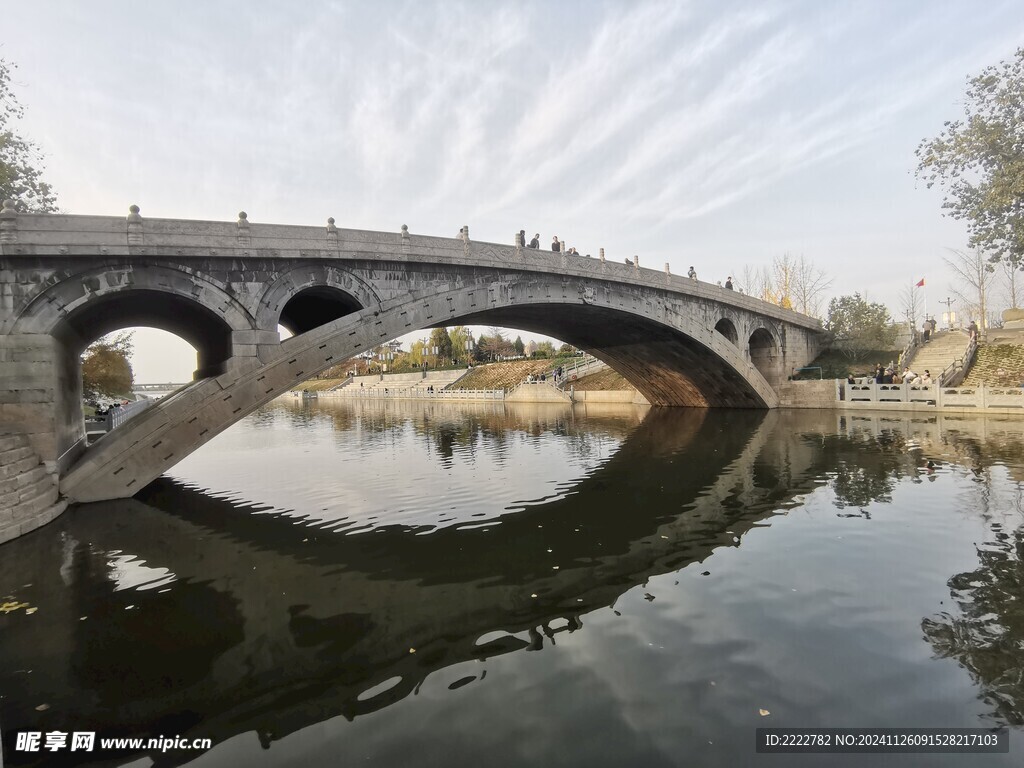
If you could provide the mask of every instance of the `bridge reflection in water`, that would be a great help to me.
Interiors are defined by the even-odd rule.
[[[384,524],[363,535],[343,535],[323,524],[211,496],[163,477],[133,499],[83,505],[41,533],[7,545],[0,566],[0,585],[28,584],[47,599],[29,629],[0,633],[3,728],[96,730],[105,735],[191,734],[221,743],[237,734],[255,731],[264,745],[340,714],[350,719],[384,708],[414,693],[429,675],[452,665],[547,647],[562,635],[587,631],[587,613],[613,605],[624,593],[656,576],[705,561],[719,547],[740,547],[748,531],[800,504],[803,496],[829,482],[845,515],[888,497],[897,479],[929,477],[925,455],[969,463],[974,425],[946,431],[935,419],[874,422],[829,415],[659,410],[636,423],[631,411],[588,416],[586,432],[605,431],[623,438],[618,451],[568,492],[470,528],[455,525],[423,535],[403,524]],[[536,409],[509,415],[507,409],[482,406],[474,416],[476,428],[574,431],[572,411]],[[339,405],[328,414],[339,431],[380,434],[413,417],[391,402],[372,410]],[[439,410],[433,416],[435,447],[443,457],[460,438],[437,429]],[[296,419],[311,417],[307,405],[281,405]],[[458,679],[453,688],[483,677],[484,671]],[[943,629],[927,624],[933,643]],[[26,704],[47,702],[41,714]],[[192,756],[161,757],[176,763]]]

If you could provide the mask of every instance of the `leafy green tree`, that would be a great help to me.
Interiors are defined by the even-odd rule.
[[[523,356],[525,353],[525,346],[521,336],[517,336],[513,344],[514,349],[517,356]]]
[[[544,341],[537,344],[536,348],[532,356],[538,358],[552,358],[555,356],[555,352],[553,344],[551,341]]]
[[[0,58],[0,200],[15,200],[19,209],[29,212],[57,212],[56,198],[50,185],[42,180],[42,156],[36,145],[15,132],[11,124],[22,117],[24,111],[11,89],[11,73],[16,66]]]
[[[896,329],[893,324],[886,306],[880,303],[868,301],[856,293],[851,296],[843,296],[830,300],[825,328],[834,335],[834,345],[852,359],[856,358],[869,351],[891,349],[895,343]]]
[[[939,137],[923,141],[915,151],[918,159],[917,176],[925,180],[929,188],[938,183],[946,189],[943,206],[953,218],[966,221],[970,235],[969,245],[989,252],[993,261],[1005,260],[1018,267],[1024,262],[1024,48],[1019,48],[1011,60],[987,68],[979,75],[969,80],[964,105],[965,119],[946,123]]]
[[[133,332],[123,332],[113,337],[107,336],[95,342],[87,348],[82,357],[82,369],[83,391],[90,394],[116,397],[130,394],[134,381],[130,360],[133,347],[132,342]]]
[[[570,344],[564,342],[558,350],[557,355],[560,356],[571,356],[575,354],[576,348]]]

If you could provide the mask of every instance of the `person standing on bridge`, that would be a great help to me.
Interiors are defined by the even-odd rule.
[[[724,287],[728,290],[733,290],[733,285],[731,276],[728,276]]]
[[[551,248],[552,252],[560,252],[561,246],[556,234],[553,238]]]
[[[528,247],[535,249],[539,249],[539,232],[530,240]]]
[[[697,274],[695,268],[691,265],[688,272],[688,277],[692,280],[697,281]]]

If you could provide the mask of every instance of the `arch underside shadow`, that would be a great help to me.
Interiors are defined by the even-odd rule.
[[[300,290],[290,297],[282,309],[278,320],[279,324],[295,335],[307,332],[327,323],[358,311],[364,307],[358,299],[347,292],[330,286],[312,286]]]
[[[767,405],[751,385],[734,367],[696,340],[670,327],[624,311],[597,306],[567,304],[554,311],[550,305],[518,305],[492,309],[458,318],[460,323],[512,327],[555,337],[587,351],[604,361],[640,391],[652,405],[702,407],[763,408]]]

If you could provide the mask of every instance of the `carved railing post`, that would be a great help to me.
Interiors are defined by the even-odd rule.
[[[411,243],[410,241],[410,237],[407,224],[403,224],[401,227],[401,243],[403,251],[409,251]]]
[[[667,261],[665,264],[665,268],[666,282],[670,282],[671,280],[670,264]]]
[[[250,230],[250,225],[248,221],[246,212],[242,211],[238,213],[237,232],[238,244],[243,247],[249,247],[251,243]]]
[[[14,202],[8,199],[3,201],[0,211],[0,243],[17,243],[17,211],[14,206]]]
[[[130,212],[127,218],[127,244],[130,246],[140,246],[144,244],[143,224],[143,220],[140,214],[140,206],[132,204],[129,209]]]
[[[327,222],[326,232],[328,243],[332,246],[336,246],[338,242],[338,230],[335,224],[335,219],[332,217],[328,217]]]

